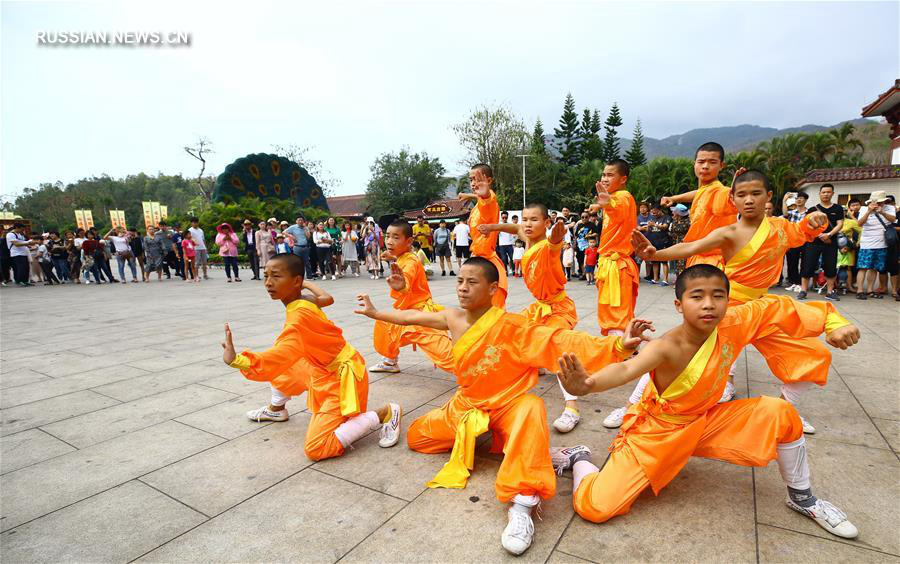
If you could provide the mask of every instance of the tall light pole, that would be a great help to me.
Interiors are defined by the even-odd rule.
[[[516,155],[522,158],[523,184],[523,205],[522,210],[524,211],[526,204],[526,158],[532,156],[527,154]]]

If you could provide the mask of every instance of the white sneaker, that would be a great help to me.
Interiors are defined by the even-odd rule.
[[[512,554],[519,555],[525,552],[532,544],[534,533],[534,525],[529,513],[518,510],[511,507],[508,511],[508,524],[504,530],[501,537],[502,547]]]
[[[816,430],[814,426],[813,426],[801,416],[800,418],[802,423],[803,433],[806,434],[815,434]]]
[[[396,403],[389,403],[391,413],[390,420],[382,425],[380,431],[380,435],[379,446],[383,448],[393,447],[398,442],[400,435],[402,412],[400,405]]]
[[[721,397],[718,403],[724,403],[730,401],[734,398],[735,394],[735,387],[733,383],[729,380],[728,380],[724,389]]]
[[[396,361],[390,361],[386,359],[378,364],[368,369],[369,372],[380,373],[399,373],[400,371],[399,367]]]
[[[552,464],[557,475],[562,475],[564,471],[572,469],[574,464],[573,460],[578,455],[584,453],[590,456],[592,451],[585,445],[579,445],[572,447],[551,447],[550,451]]]
[[[787,502],[788,507],[812,519],[820,526],[827,531],[837,536],[850,539],[858,537],[858,529],[851,523],[843,512],[828,501],[818,499],[814,505],[808,508],[800,507],[788,497]]]
[[[331,279],[334,280],[338,279],[337,278],[336,275],[332,275]]]
[[[617,428],[621,426],[628,408],[627,406],[614,409],[603,421],[602,425],[607,428]]]
[[[358,273],[355,273],[355,277],[360,277],[360,273],[356,272]]]
[[[553,426],[559,433],[567,433],[573,430],[580,421],[580,414],[570,408],[567,407],[557,419],[553,422]]]
[[[258,409],[245,412],[248,418],[253,421],[260,422],[264,421],[283,422],[288,421],[289,417],[287,409],[277,411],[272,411],[268,409],[268,406],[264,406]]]

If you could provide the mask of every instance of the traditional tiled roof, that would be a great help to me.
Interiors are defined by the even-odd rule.
[[[862,117],[872,117],[884,115],[890,111],[894,107],[900,104],[900,79],[897,79],[892,87],[883,93],[873,102],[862,109]]]
[[[419,215],[424,215],[426,219],[456,218],[464,216],[468,214],[472,205],[470,201],[462,201],[456,198],[451,198],[437,200],[422,208],[405,211],[402,216],[409,219],[414,219]],[[425,209],[435,207],[446,207],[447,212],[439,213],[432,212],[426,214]]]
[[[882,166],[850,167],[844,168],[816,169],[808,172],[799,185],[823,182],[860,181],[900,178],[900,166],[894,165],[884,165]]]
[[[357,195],[330,197],[326,199],[331,215],[339,217],[360,217],[365,216],[367,212],[365,199],[366,195],[364,194]]]

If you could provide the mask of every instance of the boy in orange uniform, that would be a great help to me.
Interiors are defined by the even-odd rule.
[[[686,243],[698,240],[706,236],[715,229],[734,223],[737,219],[737,211],[730,197],[730,190],[717,179],[724,166],[724,149],[719,143],[709,142],[700,146],[695,153],[694,172],[698,179],[699,189],[674,196],[661,198],[661,205],[670,207],[680,203],[690,204],[689,214],[691,225],[683,240]],[[691,256],[686,263],[686,268],[695,264],[711,264],[723,269],[724,262],[720,252],[713,250]]]
[[[599,392],[628,383],[648,371],[653,375],[640,401],[629,410],[621,430],[609,449],[611,453],[602,471],[590,462],[590,450],[584,446],[553,450],[554,466],[560,471],[572,469],[574,511],[587,520],[600,523],[628,512],[640,493],[649,486],[655,494],[672,481],[692,456],[717,459],[740,465],[763,467],[775,458],[788,490],[787,506],[811,518],[832,535],[854,539],[859,531],[837,507],[812,495],[804,438],[799,417],[788,401],[764,396],[718,404],[734,353],[772,325],[795,337],[811,337],[825,332],[830,345],[845,349],[858,341],[860,331],[838,315],[830,303],[801,304],[783,296],[767,296],[736,307],[728,307],[729,284],[724,272],[711,265],[699,264],[684,270],[676,282],[676,307],[683,316],[683,323],[650,343],[632,360],[608,366],[590,377],[573,354],[560,359],[562,385],[580,395]]]
[[[767,217],[766,205],[771,199],[772,191],[766,176],[759,171],[742,171],[733,181],[732,198],[741,215],[737,222],[717,229],[702,239],[688,243],[682,243],[657,251],[642,234],[635,233],[633,242],[639,257],[654,260],[668,261],[713,251],[722,253],[725,261],[725,272],[730,282],[729,306],[735,306],[762,297],[779,279],[786,252],[816,238],[828,226],[828,218],[821,212],[808,213],[800,222],[792,223],[781,217]],[[774,375],[783,382],[781,397],[796,405],[803,393],[815,384],[821,386],[826,384],[831,355],[827,348],[816,338],[796,339],[772,327],[750,341],[765,358]],[[816,429],[801,417],[804,433],[814,433]],[[734,364],[729,375],[733,378]]]
[[[470,248],[471,255],[485,258],[497,266],[500,278],[497,291],[493,299],[494,306],[504,308],[508,292],[508,284],[506,268],[496,253],[498,233],[494,232],[486,234],[480,231],[478,227],[483,224],[495,224],[499,223],[500,210],[496,195],[492,189],[493,175],[491,167],[483,162],[472,166],[469,174],[472,193],[459,193],[458,198],[462,200],[477,200],[477,204],[472,210],[468,221],[471,239]]]
[[[368,377],[362,356],[344,340],[341,330],[328,319],[320,308],[333,303],[333,298],[315,285],[304,280],[304,262],[298,255],[280,254],[269,260],[265,269],[264,285],[271,298],[281,300],[286,307],[285,325],[272,348],[258,354],[247,350],[237,355],[230,328],[226,323],[223,360],[227,364],[238,369],[249,380],[270,381],[272,397],[269,405],[247,413],[250,420],[285,422],[289,417],[285,404],[292,396],[307,392],[307,405],[312,415],[304,444],[307,457],[316,460],[339,456],[354,442],[373,430],[381,430],[380,447],[391,447],[399,440],[401,412],[399,404],[391,403],[376,411],[367,411]],[[302,295],[303,288],[314,294],[310,297]]]
[[[546,232],[550,227],[550,219],[547,208],[542,204],[534,203],[526,206],[522,213],[522,224],[482,224],[478,230],[485,234],[495,231],[502,231],[516,235],[527,243],[528,247],[521,261],[522,270],[525,284],[536,300],[521,313],[536,324],[573,330],[578,320],[574,301],[565,294],[566,277],[560,258],[566,228],[562,218],[558,218],[548,237]],[[566,400],[564,411],[553,423],[558,432],[565,433],[570,431],[581,421],[577,406],[577,398]]]
[[[433,302],[425,271],[421,262],[410,250],[413,239],[413,229],[404,219],[395,220],[387,229],[384,238],[386,249],[381,258],[390,263],[391,274],[386,280],[390,289],[390,295],[394,300],[394,308],[399,310],[440,311],[443,307]],[[374,329],[374,348],[383,358],[382,362],[371,368],[370,372],[381,372],[394,373],[400,372],[397,360],[400,348],[411,344],[420,347],[436,366],[448,372],[453,371],[452,345],[446,331],[438,331],[428,327],[416,326],[407,327],[383,322],[376,322]]]
[[[476,437],[490,429],[493,434],[493,451],[505,453],[494,485],[500,502],[514,502],[508,513],[509,522],[501,538],[504,548],[514,554],[521,554],[531,545],[534,529],[530,515],[532,507],[554,495],[556,481],[549,450],[549,434],[543,400],[527,392],[536,385],[538,368],[555,368],[559,353],[578,351],[595,368],[630,357],[641,340],[643,331],[653,327],[645,320],[631,320],[623,337],[595,337],[575,331],[533,324],[522,315],[509,313],[491,303],[498,290],[499,270],[490,260],[473,256],[463,264],[457,279],[457,293],[461,309],[449,308],[439,312],[408,310],[377,311],[366,295],[359,295],[361,308],[356,313],[397,324],[429,326],[439,330],[449,330],[454,342],[453,352],[459,389],[445,405],[426,414],[410,425],[407,438],[409,448],[422,453],[440,453],[452,450],[449,461],[427,486],[463,488],[473,467]]]

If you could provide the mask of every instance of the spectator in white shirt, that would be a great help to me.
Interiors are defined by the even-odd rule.
[[[120,226],[111,229],[103,238],[113,243],[113,248],[117,262],[121,283],[126,284],[125,271],[125,264],[127,263],[132,274],[132,283],[138,283],[135,259],[133,252],[130,245],[130,241],[126,234],[125,229]]]
[[[470,258],[470,230],[468,224],[463,221],[459,221],[453,230],[453,238],[458,266],[460,269],[463,260]]]
[[[29,279],[29,271],[30,267],[29,260],[30,254],[29,249],[39,244],[38,241],[27,239],[24,234],[24,224],[20,223],[16,223],[11,231],[6,234],[6,243],[9,249],[14,272],[14,278],[17,285],[24,286],[30,286],[34,285]]]
[[[209,280],[207,269],[208,265],[208,250],[205,244],[205,233],[199,225],[199,219],[196,217],[191,217],[191,226],[189,229],[194,244],[195,256],[194,268],[202,267],[203,278]]]
[[[515,270],[513,259],[513,247],[516,237],[514,235],[500,231],[497,246],[497,254],[505,266],[508,275],[514,274]],[[508,224],[508,212],[502,211],[500,217],[500,224]],[[518,217],[514,216],[514,223],[518,223]]]

